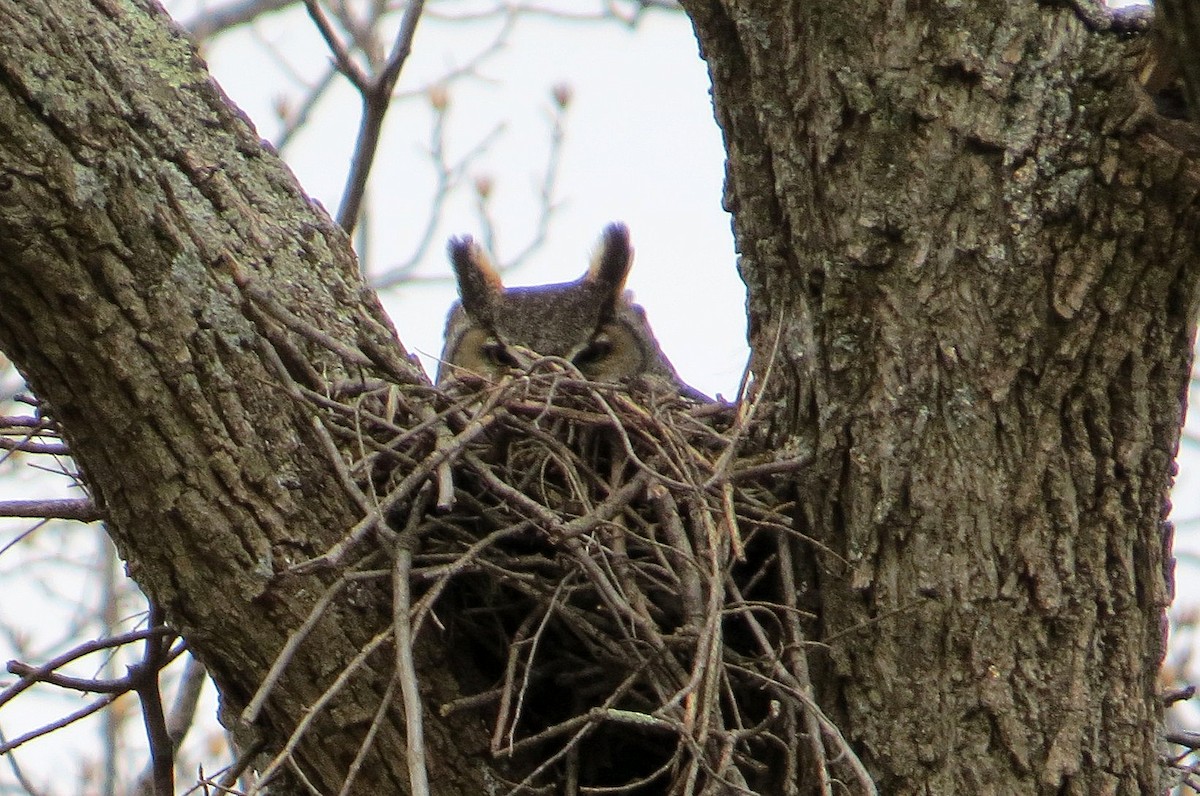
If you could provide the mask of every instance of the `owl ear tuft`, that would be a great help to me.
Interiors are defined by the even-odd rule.
[[[632,265],[634,252],[632,247],[628,228],[622,223],[617,222],[607,226],[602,234],[592,258],[590,266],[582,279],[583,284],[596,287],[600,293],[614,305],[623,293],[624,285]]]
[[[448,245],[448,254],[455,272],[460,299],[467,314],[478,322],[490,324],[495,300],[504,290],[501,278],[485,252],[469,235],[458,238],[451,238]]]

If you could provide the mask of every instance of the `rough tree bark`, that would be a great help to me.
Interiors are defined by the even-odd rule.
[[[755,372],[765,383],[768,445],[813,444],[818,458],[796,485],[800,529],[815,539],[805,599],[819,618],[817,693],[887,793],[1155,793],[1156,673],[1170,588],[1169,530],[1161,517],[1180,425],[1196,301],[1196,168],[1173,123],[1157,118],[1134,78],[1139,39],[1089,29],[1067,4],[689,1],[729,151],[728,191],[747,283]],[[12,1],[0,7],[0,342],[59,420],[131,573],[209,667],[236,717],[328,582],[276,574],[327,549],[359,518],[307,410],[279,386],[279,368],[349,374],[355,366],[316,345],[279,364],[270,320],[248,303],[235,274],[329,336],[392,355],[393,368],[418,378],[355,269],[348,242],[213,85],[189,46],[148,3]],[[268,701],[259,726],[270,751],[280,747],[327,684],[386,622],[386,601],[369,592],[321,621]],[[304,774],[319,792],[336,792],[388,681],[354,681],[295,750]],[[434,793],[488,793],[479,726],[454,719],[429,723]],[[402,725],[387,722],[358,789],[406,793]],[[429,677],[431,702],[451,697],[453,684]]]
[[[329,577],[280,578],[277,574],[328,549],[360,518],[306,409],[281,387],[279,355],[263,335],[269,324],[251,310],[234,280],[235,272],[335,339],[388,352],[417,379],[375,297],[363,284],[346,235],[300,189],[293,176],[211,80],[187,39],[154,3],[84,3],[5,3],[0,11],[0,344],[61,424],[129,572],[209,668],[221,690],[223,711],[233,725],[287,640],[321,597]],[[261,714],[267,752],[279,748],[336,675],[367,645],[387,617],[340,607],[327,614],[291,663]],[[309,781],[323,793],[336,793],[381,699],[386,680],[359,678],[337,699],[295,750]],[[475,726],[431,727],[435,774],[451,792],[483,792],[480,767],[462,759],[484,742]],[[405,792],[403,721],[391,721],[378,734],[375,757],[359,777],[361,792]],[[329,351],[314,345],[281,367],[320,372],[332,379],[353,369]],[[427,684],[437,693],[436,672]]]
[[[818,462],[796,485],[814,547],[811,602],[828,655],[814,680],[820,698],[863,754],[883,793],[1158,793],[1156,671],[1163,649],[1164,611],[1171,594],[1170,528],[1163,520],[1184,402],[1197,304],[1197,175],[1190,124],[1160,119],[1136,78],[1146,57],[1146,40],[1088,27],[1070,3],[836,3],[685,0],[712,76],[716,111],[729,151],[726,201],[735,218],[757,374],[772,364],[773,438],[781,445],[798,436],[814,439]]]

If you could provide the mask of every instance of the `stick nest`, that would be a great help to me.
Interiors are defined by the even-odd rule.
[[[356,422],[372,446],[373,480],[389,524],[413,551],[411,574],[413,632],[439,632],[456,675],[468,697],[435,710],[478,712],[491,726],[491,751],[511,793],[620,793],[673,794],[796,793],[802,770],[834,775],[841,737],[812,704],[805,654],[807,617],[801,607],[808,543],[793,528],[788,481],[803,464],[798,457],[740,455],[752,445],[752,412],[720,403],[700,403],[647,386],[588,383],[565,362],[551,360],[497,383],[457,383],[436,394],[443,410],[407,432],[383,419],[398,412],[395,386],[358,396]]]

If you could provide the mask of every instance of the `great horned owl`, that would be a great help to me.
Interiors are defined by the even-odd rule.
[[[613,382],[639,377],[694,398],[704,397],[683,383],[657,343],[642,309],[623,288],[634,257],[627,227],[615,222],[604,230],[586,273],[577,281],[529,287],[505,288],[485,252],[469,237],[450,239],[448,251],[457,279],[460,298],[449,314],[438,373],[439,384],[465,370],[491,379],[508,370],[521,370],[539,356],[557,356],[572,362],[584,376],[594,381]]]

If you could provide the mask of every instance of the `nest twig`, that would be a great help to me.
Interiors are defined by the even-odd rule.
[[[459,382],[440,392],[417,382],[397,358],[364,332],[360,350],[326,338],[241,277],[239,283],[279,357],[279,375],[299,374],[289,393],[314,407],[319,437],[364,516],[338,544],[292,573],[335,567],[343,572],[292,639],[242,717],[252,723],[291,655],[339,592],[379,559],[367,540],[379,539],[392,555],[393,626],[371,640],[372,650],[389,639],[395,648],[397,672],[387,702],[399,681],[408,735],[411,791],[427,794],[419,698],[410,647],[419,633],[438,632],[467,696],[439,711],[481,711],[492,724],[491,749],[514,793],[773,794],[876,792],[859,760],[813,700],[807,670],[808,618],[800,606],[809,541],[794,530],[789,502],[778,494],[775,477],[793,475],[807,463],[798,456],[750,456],[739,449],[751,430],[754,407],[696,403],[647,385],[629,387],[588,382],[568,363],[550,358],[496,384]],[[389,375],[387,380],[329,390],[318,375],[286,367],[296,345],[277,324],[308,342],[340,352],[346,364]],[[366,649],[321,698],[328,701],[370,651]],[[349,466],[336,451],[349,449],[359,452]],[[289,755],[285,748],[271,764],[277,768]]]
[[[354,435],[362,457],[349,468],[378,507],[319,563],[341,562],[385,518],[401,533],[411,605],[394,632],[406,645],[420,632],[441,632],[468,696],[441,711],[482,710],[492,725],[491,751],[504,765],[513,793],[799,793],[801,778],[830,794],[839,778],[855,792],[871,792],[869,781],[847,744],[813,702],[807,671],[807,619],[797,599],[808,542],[792,529],[791,505],[776,494],[775,475],[794,473],[804,460],[744,456],[737,450],[748,415],[722,404],[701,404],[645,387],[586,382],[567,362],[544,360],[527,372],[498,382],[451,385],[419,424],[395,422],[397,414],[422,402],[396,400],[397,386],[381,384],[335,401],[316,397],[332,437]],[[414,496],[434,493],[441,510]]]

